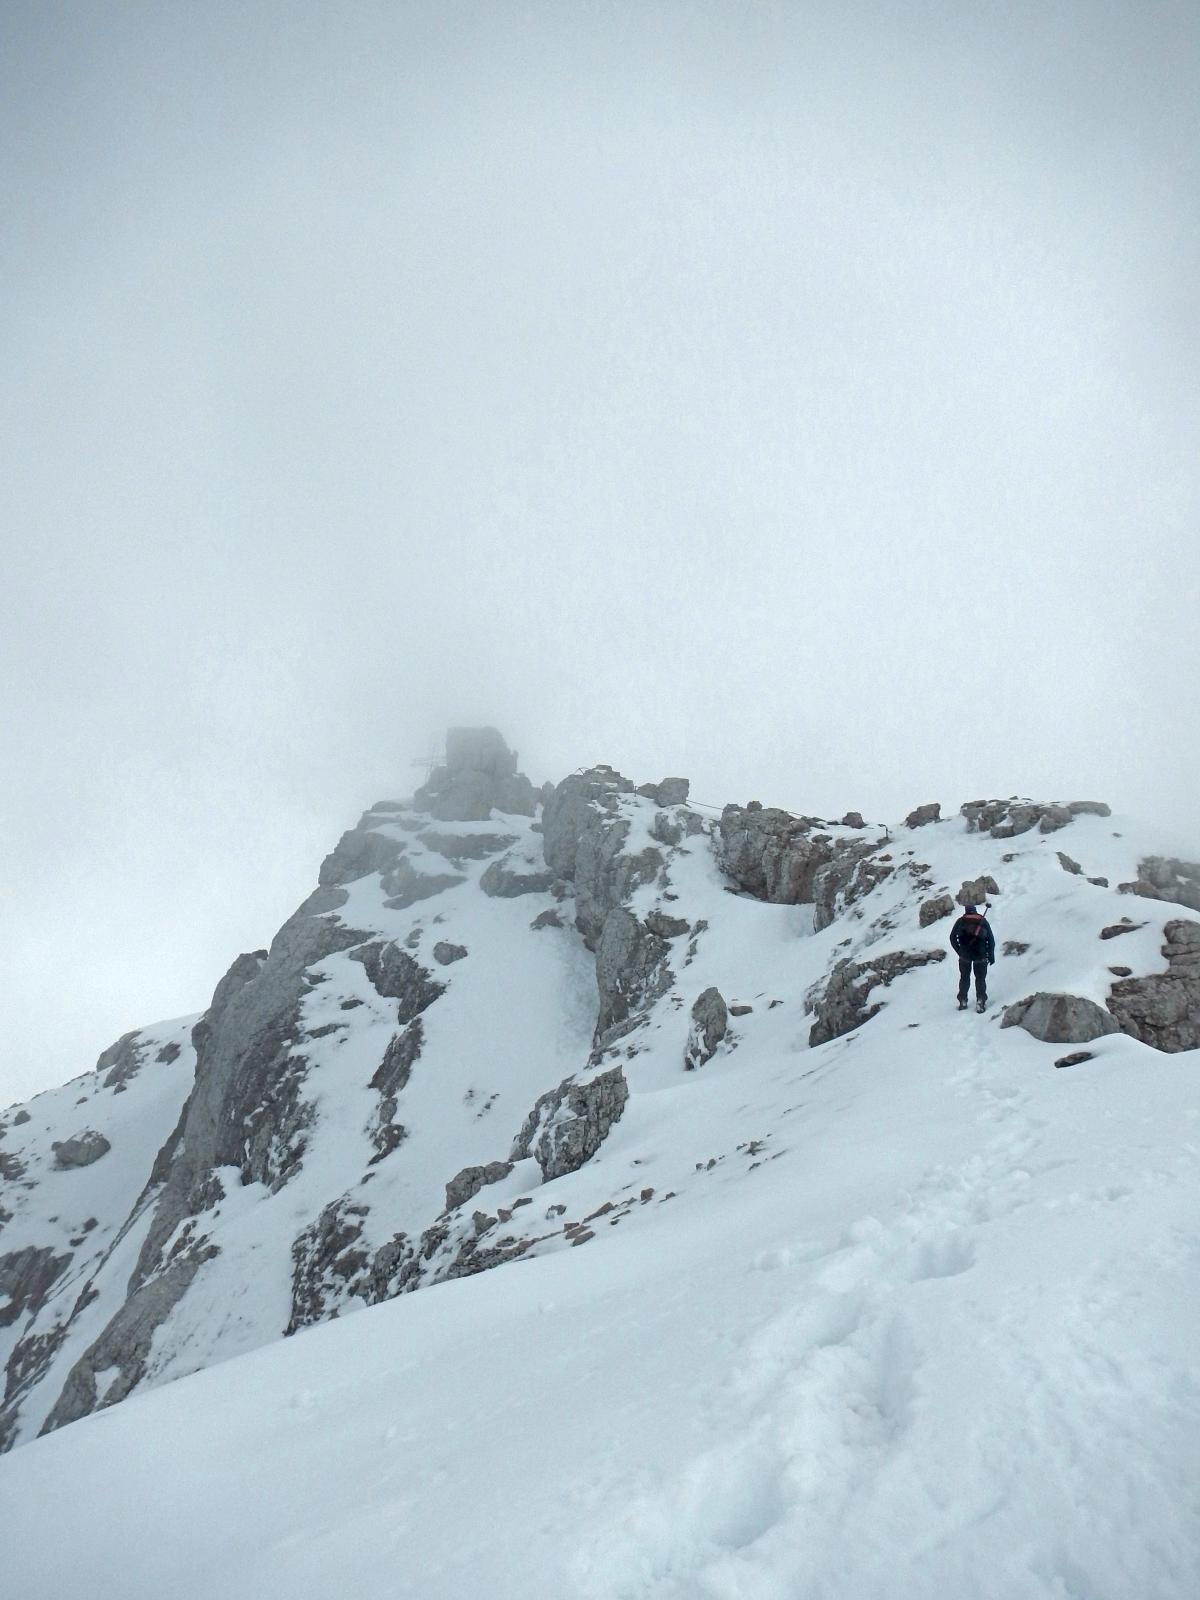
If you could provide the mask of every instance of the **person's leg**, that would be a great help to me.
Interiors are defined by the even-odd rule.
[[[965,1004],[967,1000],[970,982],[972,963],[969,959],[959,958],[959,964],[960,976],[958,994],[959,1004]]]
[[[974,969],[975,990],[977,1001],[986,1004],[987,998],[987,976],[988,964],[986,960],[977,960],[973,963]]]

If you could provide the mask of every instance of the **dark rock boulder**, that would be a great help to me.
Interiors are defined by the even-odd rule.
[[[841,820],[841,826],[857,829],[865,828],[867,825],[860,812],[856,811],[848,811]]]
[[[986,903],[991,897],[1000,893],[1000,887],[991,875],[984,875],[974,880],[964,880],[955,898],[960,906],[973,905],[980,906]]]
[[[385,872],[395,864],[405,848],[403,844],[375,831],[350,830],[344,833],[332,852],[324,859],[319,872],[318,881],[320,886],[326,888],[345,885],[372,874]]]
[[[905,817],[905,825],[911,829],[916,828],[940,821],[940,803],[929,803],[916,808]]]
[[[515,835],[486,833],[464,834],[449,834],[428,830],[421,833],[421,843],[427,848],[440,854],[457,867],[464,861],[482,860],[501,853],[514,845],[517,841]]]
[[[1103,940],[1107,940],[1127,934],[1131,934],[1148,925],[1144,922],[1135,923],[1129,919],[1124,919],[1119,923],[1108,925],[1101,930],[1099,936]]]
[[[361,963],[372,986],[381,997],[398,1000],[398,1020],[401,1025],[410,1022],[428,1008],[444,991],[445,986],[395,941],[374,940],[364,943],[352,951],[350,959]]]
[[[621,1065],[584,1077],[567,1079],[538,1099],[518,1135],[509,1158],[514,1162],[534,1156],[547,1182],[577,1169],[590,1160],[622,1114],[628,1097],[628,1088]]]
[[[1060,993],[1037,992],[1007,1007],[1001,1019],[1001,1028],[1019,1026],[1039,1040],[1057,1044],[1087,1042],[1118,1031],[1118,1026],[1114,1018],[1098,1004],[1083,997]]]
[[[1066,809],[1074,816],[1088,814],[1106,818],[1111,816],[1111,808],[1107,803],[1092,801],[1073,801],[1068,803]]]
[[[694,1070],[710,1060],[727,1034],[729,1013],[725,1000],[716,987],[712,986],[703,991],[693,1004],[688,1038],[684,1058],[684,1070]]]
[[[934,922],[953,914],[955,907],[955,902],[948,893],[943,893],[935,897],[928,899],[921,904],[918,915],[919,924],[922,928],[930,926]]]
[[[491,863],[485,870],[480,879],[480,888],[489,896],[499,898],[514,898],[531,893],[547,893],[551,888],[557,876],[551,869],[533,870],[533,864],[512,856],[506,856]]]
[[[445,941],[440,941],[434,944],[432,953],[433,959],[441,965],[446,966],[454,963],[466,957],[468,953],[466,946]]]
[[[50,1146],[54,1152],[56,1168],[65,1169],[86,1167],[101,1159],[111,1148],[111,1143],[105,1136],[94,1130],[86,1130],[62,1142],[56,1141]]]
[[[1200,864],[1185,862],[1175,858],[1149,857],[1139,862],[1137,881],[1118,885],[1120,892],[1166,901],[1200,911]]]
[[[785,811],[752,803],[744,807],[732,804],[725,806],[719,822],[719,860],[724,871],[740,889],[758,899],[779,904],[807,904],[813,902],[815,874],[832,859],[835,852],[834,840],[812,819],[795,816]]]
[[[1008,800],[990,800],[965,803],[959,810],[966,820],[968,831],[985,832],[998,839],[1015,837],[1038,827],[1042,833],[1051,833],[1069,824],[1075,814],[1070,807],[1048,802],[1036,802],[1013,798]]]
[[[1166,973],[1124,978],[1113,985],[1107,1004],[1117,1025],[1124,1032],[1161,1051],[1171,1053],[1200,1048],[1200,924],[1186,919],[1166,923],[1162,953],[1169,964]]]
[[[138,1074],[142,1064],[142,1052],[138,1045],[141,1035],[136,1029],[124,1035],[102,1053],[97,1061],[95,1070],[105,1088],[122,1088]],[[163,1052],[159,1051],[158,1059],[163,1059]],[[176,1056],[180,1052],[176,1046]]]
[[[28,1246],[18,1251],[0,1255],[0,1297],[6,1297],[6,1303],[0,1304],[0,1328],[10,1326],[29,1313],[36,1313],[44,1303],[50,1290],[71,1262],[70,1253],[58,1255],[52,1248]]]
[[[401,856],[394,866],[383,873],[381,883],[387,897],[383,903],[390,909],[404,910],[419,902],[433,897],[464,882],[465,878],[461,874],[443,873],[424,873],[417,870],[407,856]]]

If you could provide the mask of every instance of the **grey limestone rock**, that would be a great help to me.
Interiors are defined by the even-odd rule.
[[[62,1142],[54,1141],[51,1146],[55,1156],[55,1165],[61,1169],[86,1167],[101,1159],[111,1148],[111,1143],[105,1136],[94,1130],[86,1130]]]
[[[141,1037],[140,1031],[134,1030],[124,1035],[102,1053],[97,1061],[95,1070],[105,1088],[115,1088],[123,1086],[136,1076],[142,1066],[142,1054],[137,1042]]]
[[[848,811],[841,820],[841,826],[857,829],[865,828],[867,825],[861,813],[857,811]]]
[[[678,847],[685,835],[685,824],[674,819],[666,811],[658,811],[655,816],[649,830],[652,837],[659,843],[669,848]]]
[[[362,964],[373,987],[380,996],[398,1001],[398,1020],[402,1025],[412,1021],[442,994],[445,986],[395,941],[374,940],[364,943],[352,951],[350,958]]]
[[[337,1314],[342,1305],[353,1299],[370,1306],[400,1293],[416,1272],[415,1252],[404,1233],[397,1234],[373,1252],[365,1235],[370,1208],[363,1202],[345,1195],[328,1204],[292,1244],[292,1306],[285,1336]]]
[[[1103,940],[1107,940],[1127,934],[1133,933],[1148,925],[1144,922],[1135,923],[1129,919],[1124,919],[1119,923],[1108,925],[1101,930],[1099,936]]]
[[[440,941],[434,944],[432,953],[433,959],[445,967],[464,958],[469,954],[466,946],[445,941]]]
[[[531,920],[530,927],[536,931],[548,928],[555,928],[560,929],[564,926],[561,916],[556,908],[551,907],[541,912]]]
[[[1118,885],[1119,891],[1178,904],[1200,912],[1200,864],[1187,862],[1174,858],[1152,856],[1139,861],[1137,881]]]
[[[684,778],[666,778],[657,784],[640,785],[637,792],[654,801],[657,806],[664,807],[686,804],[690,788],[689,780]]]
[[[964,880],[955,898],[960,906],[973,905],[979,906],[985,904],[992,896],[1000,894],[1000,887],[991,875],[984,875],[974,880]]]
[[[1161,1051],[1171,1053],[1200,1048],[1200,922],[1177,920],[1165,924],[1162,952],[1168,963],[1167,972],[1140,977],[1126,977],[1112,986],[1107,1006],[1122,1031]]]
[[[1008,800],[990,800],[965,803],[959,810],[966,820],[968,831],[985,832],[998,839],[1014,837],[1038,827],[1042,833],[1051,833],[1070,823],[1076,813],[1076,808],[1051,802],[1037,802],[1013,798]]]
[[[689,932],[690,926],[686,919],[670,915],[659,908],[655,908],[645,917],[645,925],[652,933],[665,940],[677,938]]]
[[[636,888],[655,879],[663,864],[662,852],[651,846],[631,856],[624,851],[631,824],[617,809],[620,796],[634,792],[629,781],[608,767],[597,767],[565,779],[548,799],[543,814],[543,845],[546,862],[553,872],[574,881],[576,924],[589,947],[595,951],[608,913],[624,904]]]
[[[0,1327],[10,1326],[29,1313],[36,1313],[44,1303],[49,1291],[71,1262],[71,1254],[56,1254],[52,1248],[28,1246],[18,1251],[0,1255],[0,1296],[7,1297],[7,1304],[0,1304]]]
[[[1111,817],[1111,808],[1107,803],[1092,801],[1073,801],[1068,803],[1066,808],[1072,815],[1091,814],[1103,817]]]
[[[713,985],[701,993],[693,1004],[688,1037],[684,1057],[684,1070],[694,1070],[710,1060],[727,1034],[729,1014],[727,1005],[719,990]]]
[[[1080,863],[1061,851],[1057,851],[1057,856],[1060,863],[1064,870],[1073,875],[1082,875],[1082,867]]]
[[[31,1114],[24,1108],[20,1108],[14,1115],[12,1119],[13,1125],[22,1125],[28,1123],[31,1119]]]
[[[443,821],[487,821],[494,810],[506,814],[533,816],[537,797],[530,780],[517,771],[518,759],[495,727],[449,729],[446,738],[446,764],[436,769],[414,797],[414,808]]]
[[[830,835],[821,831],[813,819],[798,817],[777,808],[765,808],[753,802],[744,807],[732,804],[725,806],[719,822],[719,860],[725,872],[739,888],[761,900],[782,904],[813,903],[815,874],[832,859],[836,849]]]
[[[494,1161],[486,1164],[464,1167],[446,1185],[444,1210],[448,1212],[456,1209],[471,1199],[484,1187],[500,1181],[509,1176],[513,1169],[513,1162]]]
[[[940,821],[940,803],[929,803],[918,807],[907,815],[905,821],[906,827],[915,828]]]
[[[332,852],[326,857],[319,870],[318,883],[323,888],[342,886],[374,873],[385,872],[394,865],[404,849],[402,844],[378,832],[352,830],[344,833]]]
[[[537,1100],[515,1141],[510,1159],[514,1162],[534,1156],[547,1182],[577,1169],[589,1161],[623,1112],[628,1096],[628,1088],[621,1065],[584,1077],[567,1079]]]
[[[1117,1022],[1108,1012],[1091,1000],[1075,995],[1042,991],[1029,996],[1007,1007],[1002,1015],[1001,1028],[1019,1026],[1039,1040],[1056,1044],[1086,1042],[1118,1031]]]
[[[809,1046],[822,1044],[852,1031],[877,1014],[884,1004],[883,1000],[871,1001],[872,990],[878,986],[888,986],[899,976],[922,966],[945,960],[945,950],[897,951],[863,963],[846,958],[836,962],[823,991],[809,1004],[815,1018],[809,1033]]]
[[[387,897],[384,903],[390,909],[407,909],[418,902],[433,897],[466,881],[461,874],[422,873],[418,871],[407,856],[402,856],[382,876],[381,883]]]
[[[831,860],[815,871],[812,882],[812,895],[814,907],[814,930],[818,932],[831,925],[838,917],[892,874],[894,867],[889,854],[880,854],[880,845],[871,841],[836,842]]]
[[[922,902],[918,915],[919,924],[923,929],[936,921],[953,914],[955,907],[955,902],[947,892]]]
[[[533,864],[512,856],[506,856],[491,863],[480,876],[479,884],[484,893],[492,897],[503,898],[514,898],[531,893],[548,893],[555,880],[556,874],[552,869],[540,870],[528,870]]]
[[[626,1022],[636,1012],[666,992],[673,980],[668,965],[669,945],[621,906],[608,913],[596,950],[596,969],[600,1003],[595,1035],[597,1045],[603,1044],[610,1031]]]
[[[499,854],[518,842],[513,834],[480,833],[472,834],[447,834],[429,830],[421,833],[421,842],[428,848],[440,854],[457,866],[467,860],[480,860]]]

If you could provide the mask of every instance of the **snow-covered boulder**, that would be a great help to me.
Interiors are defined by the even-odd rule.
[[[1003,1013],[1001,1024],[1003,1028],[1019,1026],[1039,1040],[1056,1044],[1086,1042],[1118,1031],[1118,1024],[1114,1017],[1090,999],[1070,994],[1038,992],[1008,1006]]]

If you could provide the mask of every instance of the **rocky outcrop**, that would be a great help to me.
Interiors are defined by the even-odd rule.
[[[419,902],[433,897],[464,882],[465,878],[461,874],[420,872],[406,855],[401,855],[394,865],[383,873],[381,881],[387,897],[383,903],[390,909],[399,910],[407,909]]]
[[[732,803],[724,808],[719,823],[719,859],[724,871],[740,889],[756,898],[776,904],[809,904],[814,900],[814,883],[817,872],[831,860],[836,850],[832,838],[815,819],[799,817],[777,808],[764,808],[755,801],[744,807]]]
[[[433,948],[432,954],[434,960],[443,966],[448,966],[466,957],[468,953],[466,946],[445,941],[438,941]]]
[[[663,865],[663,853],[652,845],[632,855],[624,852],[631,825],[619,810],[620,797],[634,793],[632,784],[609,767],[599,767],[563,780],[546,802],[543,812],[543,851],[551,872],[573,882],[577,925],[590,949],[596,950],[608,914],[625,903],[637,888],[655,879]]]
[[[929,803],[918,807],[908,814],[905,819],[905,825],[911,829],[916,828],[940,821],[940,803]]]
[[[894,952],[864,963],[846,958],[836,963],[822,993],[811,999],[807,1007],[816,1017],[809,1032],[809,1046],[820,1045],[852,1031],[876,1015],[886,1002],[881,999],[872,1001],[871,993],[878,986],[887,987],[898,977],[919,967],[945,960],[945,950],[936,949]]]
[[[953,914],[955,909],[955,902],[947,892],[922,902],[918,914],[919,925],[923,928],[928,927],[934,922]]]
[[[872,842],[835,843],[833,857],[813,875],[812,891],[814,910],[814,931],[820,932],[892,874],[894,867],[890,854],[879,854],[879,844]]]
[[[371,1212],[366,1204],[344,1196],[324,1207],[318,1217],[298,1237],[291,1248],[293,1264],[291,1314],[284,1333],[289,1336],[301,1328],[326,1319],[352,1298],[370,1306],[397,1295],[417,1269],[407,1237],[401,1232],[373,1252],[365,1241],[365,1223]]]
[[[111,1148],[111,1143],[105,1136],[94,1130],[86,1130],[64,1141],[52,1142],[56,1168],[65,1169],[86,1167],[101,1159]]]
[[[319,872],[318,884],[325,888],[345,885],[374,873],[384,873],[396,863],[405,847],[402,843],[375,831],[357,829],[345,832],[332,852],[324,859]]]
[[[968,831],[985,832],[997,839],[1014,837],[1037,828],[1044,834],[1054,832],[1069,824],[1077,813],[1075,807],[1087,807],[1092,803],[1076,802],[1074,807],[1053,803],[1014,799],[966,802],[959,810],[966,820]]]
[[[1166,901],[1200,911],[1200,865],[1173,858],[1153,856],[1139,862],[1138,877],[1135,881],[1118,885],[1120,892]]]
[[[1060,993],[1037,992],[1007,1007],[1001,1019],[1001,1028],[1019,1026],[1039,1040],[1056,1044],[1087,1042],[1118,1031],[1118,1025],[1110,1014],[1094,1002],[1083,997]]]
[[[484,1187],[500,1181],[509,1176],[513,1169],[513,1162],[494,1161],[485,1165],[476,1165],[463,1168],[445,1186],[445,1211],[449,1212],[458,1208],[471,1199]]]
[[[621,1115],[629,1095],[623,1069],[619,1065],[583,1078],[568,1078],[537,1100],[515,1141],[509,1158],[514,1163],[533,1155],[541,1169],[543,1180],[547,1182],[576,1170],[590,1160]]]
[[[445,986],[395,941],[374,940],[360,944],[351,954],[350,959],[361,963],[372,986],[382,998],[394,999],[398,1002],[397,1019],[401,1025],[409,1023],[429,1007],[444,991]]]
[[[494,811],[515,815],[533,816],[537,797],[529,778],[518,772],[518,758],[494,727],[449,729],[446,741],[446,762],[432,773],[427,783],[414,796],[414,808],[443,821],[487,821]]]
[[[857,811],[848,811],[841,820],[841,826],[857,829],[865,828],[867,825],[861,813]]]
[[[984,875],[974,880],[964,880],[955,898],[960,906],[973,905],[980,906],[984,904],[993,896],[1000,894],[1000,886],[991,875]]]
[[[151,1221],[134,1267],[124,1304],[74,1365],[42,1430],[49,1431],[128,1394],[145,1376],[156,1331],[186,1291],[202,1265],[219,1251],[203,1219],[224,1195],[217,1169],[235,1167],[244,1183],[262,1183],[273,1190],[283,1186],[302,1161],[312,1113],[302,1094],[308,1063],[302,1051],[302,1002],[311,986],[307,970],[328,955],[363,943],[366,935],[340,922],[330,909],[346,896],[337,887],[319,890],[281,927],[266,955],[240,955],[217,986],[211,1004],[191,1032],[197,1055],[195,1082],[176,1127],[160,1151],[133,1215],[153,1207]],[[96,1375],[105,1374],[103,1394]]]
[[[517,842],[513,834],[476,833],[472,834],[446,834],[430,829],[422,832],[420,836],[421,843],[428,849],[440,854],[454,865],[459,866],[465,861],[481,860],[497,855],[510,848]]]
[[[142,1035],[136,1030],[125,1034],[101,1054],[97,1061],[95,1070],[104,1087],[122,1091],[141,1069],[142,1053],[137,1044]],[[164,1059],[160,1050],[158,1059]]]
[[[1166,973],[1124,978],[1112,986],[1107,1005],[1120,1030],[1159,1050],[1170,1053],[1200,1048],[1200,923],[1178,919],[1165,925],[1162,953],[1169,964]]]
[[[659,807],[673,806],[687,804],[690,788],[689,780],[685,778],[666,778],[657,784],[647,783],[638,786],[635,792],[644,797],[650,799]]]
[[[1133,933],[1148,925],[1144,922],[1136,923],[1129,919],[1123,919],[1121,922],[1104,927],[1100,932],[1099,937],[1103,940],[1107,940],[1124,935]]]
[[[40,1309],[50,1290],[70,1263],[70,1254],[57,1255],[52,1248],[30,1246],[18,1251],[0,1255],[0,1328],[10,1326],[20,1318]]]
[[[480,887],[488,896],[500,898],[513,898],[532,893],[547,893],[557,879],[554,870],[536,870],[532,863],[513,856],[505,856],[489,865],[480,878]]]
[[[607,916],[596,950],[596,971],[600,1000],[595,1036],[596,1047],[603,1048],[641,1010],[665,993],[674,979],[668,965],[669,947],[666,941],[622,907],[617,907]]]
[[[712,986],[702,992],[693,1004],[689,1031],[684,1057],[684,1070],[694,1070],[710,1060],[728,1033],[729,1013],[725,1000],[716,987]]]

